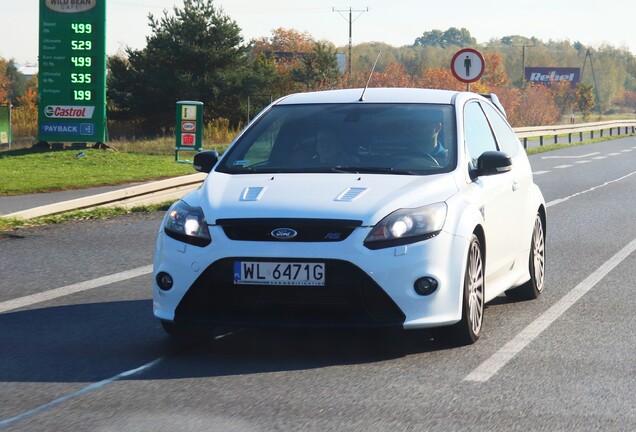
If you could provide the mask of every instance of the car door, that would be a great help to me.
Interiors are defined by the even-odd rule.
[[[484,218],[486,245],[486,280],[502,277],[508,272],[514,263],[517,246],[516,242],[511,240],[517,233],[517,224],[514,220],[518,212],[515,207],[518,203],[516,197],[514,166],[512,171],[499,174],[475,178],[470,186],[473,190],[471,196],[475,197],[475,203],[479,208]],[[471,101],[464,106],[464,129],[466,150],[469,156],[470,162],[469,170],[477,169],[477,159],[486,151],[499,151],[495,137],[479,101]]]
[[[512,181],[513,193],[510,201],[512,213],[507,223],[514,229],[509,240],[514,247],[517,254],[523,256],[522,252],[527,251],[530,241],[529,235],[534,223],[535,214],[537,209],[531,207],[530,191],[532,184],[532,170],[526,154],[516,135],[507,122],[496,108],[486,103],[481,103],[491,125],[499,149],[507,153],[512,159]]]

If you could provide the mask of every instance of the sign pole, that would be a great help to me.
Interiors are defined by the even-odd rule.
[[[203,127],[203,116],[204,104],[199,101],[178,101],[176,109],[176,124],[175,129],[176,133],[175,152],[175,161],[182,163],[191,163],[191,161],[179,159],[179,151],[201,151],[202,147]]]

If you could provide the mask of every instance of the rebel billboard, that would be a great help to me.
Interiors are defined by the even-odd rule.
[[[525,77],[526,81],[541,84],[550,85],[553,83],[568,82],[573,88],[580,80],[580,68],[550,67],[525,67]]]

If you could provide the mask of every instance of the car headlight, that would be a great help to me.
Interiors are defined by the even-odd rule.
[[[178,201],[169,208],[164,225],[164,231],[168,236],[180,241],[190,244],[203,247],[211,243],[211,239],[207,223],[201,207],[191,207],[182,201]]]
[[[412,243],[433,237],[441,231],[445,222],[447,211],[447,206],[444,202],[413,209],[403,209],[397,210],[387,216],[374,226],[372,230],[364,241],[364,245],[370,249],[378,249]]]

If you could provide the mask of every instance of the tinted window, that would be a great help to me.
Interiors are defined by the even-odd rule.
[[[494,151],[498,150],[491,128],[480,106],[477,102],[472,102],[467,104],[464,111],[465,121],[465,136],[467,149],[472,163],[473,168],[477,168],[477,159],[486,151]]]
[[[513,157],[517,155],[521,147],[521,145],[516,135],[507,122],[496,109],[489,105],[484,103],[482,106],[488,117],[495,133],[500,150],[506,152],[509,156]]]
[[[452,105],[420,104],[354,104],[328,104],[282,105],[272,107],[240,137],[223,158],[217,169],[229,173],[270,172],[335,172],[344,171],[377,172],[408,174],[430,174],[449,171],[455,168],[457,149],[454,111]]]

